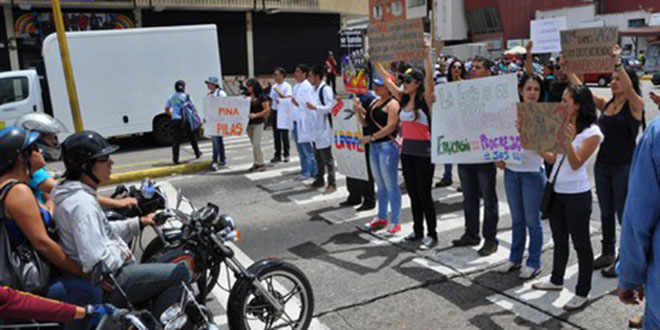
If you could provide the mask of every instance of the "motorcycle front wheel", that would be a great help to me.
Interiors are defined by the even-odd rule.
[[[249,280],[241,280],[236,283],[229,298],[228,309],[227,313],[229,326],[232,330],[257,329],[284,329],[303,330],[308,328],[312,320],[314,307],[314,299],[311,285],[302,271],[294,265],[284,262],[270,264],[260,268],[256,276],[261,284],[284,308],[284,312],[277,312],[267,299],[263,297]]]

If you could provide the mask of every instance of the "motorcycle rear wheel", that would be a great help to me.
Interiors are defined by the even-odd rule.
[[[282,328],[286,329],[303,330],[308,328],[312,320],[314,307],[314,299],[311,285],[302,271],[292,264],[284,262],[280,263],[274,263],[260,269],[256,276],[265,289],[284,306],[284,313],[278,314],[267,300],[261,296],[251,282],[247,280],[241,280],[236,283],[229,300],[227,315],[230,329],[234,330],[255,329],[277,329]]]

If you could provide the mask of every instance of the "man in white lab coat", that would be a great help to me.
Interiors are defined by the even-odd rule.
[[[282,161],[289,162],[289,117],[289,107],[283,100],[292,96],[292,88],[290,84],[284,80],[286,73],[284,68],[279,67],[274,70],[274,78],[276,84],[272,86],[270,95],[272,102],[271,116],[275,149],[275,154],[270,163],[277,163]]]
[[[314,67],[310,75],[310,80],[314,88],[314,94],[311,102],[307,102],[306,106],[309,110],[314,111],[314,152],[317,165],[318,173],[312,186],[319,188],[325,186],[324,175],[327,169],[327,177],[328,185],[323,193],[329,194],[336,191],[335,172],[335,166],[331,148],[333,140],[332,117],[331,111],[334,105],[334,96],[331,87],[324,82],[324,67],[319,65]]]
[[[295,68],[294,75],[297,82],[293,87],[292,108],[292,116],[294,121],[293,134],[296,144],[300,160],[302,170],[298,180],[305,180],[315,178],[317,174],[317,167],[314,155],[313,140],[313,122],[310,110],[306,107],[306,103],[313,99],[313,87],[307,79],[307,75],[310,68],[302,63]]]

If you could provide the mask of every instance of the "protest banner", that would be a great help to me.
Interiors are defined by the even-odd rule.
[[[368,181],[368,176],[364,146],[359,144],[359,140],[362,136],[362,128],[356,117],[357,115],[353,110],[353,102],[349,99],[339,99],[333,110],[333,128],[334,142],[332,146],[332,152],[337,164],[337,168],[338,172],[348,177]]]
[[[522,148],[539,152],[548,152],[563,153],[561,142],[564,136],[565,130],[569,122],[568,110],[560,103],[533,103],[518,103],[517,108],[520,127],[520,136]]]
[[[424,40],[423,19],[413,19],[411,20],[401,20],[386,22],[370,23],[368,28],[369,48],[369,55],[371,60],[385,62],[401,61],[422,63],[426,55],[424,51]]]
[[[565,16],[539,20],[534,20],[530,22],[530,34],[533,44],[532,53],[538,54],[541,53],[556,53],[562,51],[561,42],[560,31],[565,30],[567,24]]]
[[[612,48],[618,41],[618,29],[615,27],[602,27],[598,28],[591,28],[577,29],[561,31],[561,39],[562,55],[565,61],[565,70],[576,74],[612,72],[617,59],[611,56]]]
[[[204,112],[206,120],[204,127],[205,136],[240,136],[244,134],[247,128],[248,116],[250,109],[250,99],[245,97],[218,97],[212,95],[205,97],[204,104]]]
[[[432,161],[439,164],[452,163],[484,163],[496,161],[504,161],[514,163],[521,163],[521,154],[520,136],[515,127],[516,115],[516,105],[519,100],[517,88],[517,76],[513,74],[436,85],[435,90],[436,101],[433,105],[432,118],[432,138],[431,145]]]
[[[283,129],[287,130],[292,129],[291,111],[291,107],[293,106],[292,102],[290,98],[280,98],[278,101],[278,107],[277,111],[276,124],[278,129]]]

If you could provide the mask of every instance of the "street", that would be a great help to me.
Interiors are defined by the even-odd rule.
[[[572,297],[577,279],[577,259],[573,249],[567,268],[565,288],[562,292],[546,292],[531,290],[531,284],[549,278],[552,265],[553,246],[548,222],[543,221],[544,241],[541,276],[527,282],[522,281],[514,274],[499,274],[492,269],[508,260],[511,239],[511,219],[502,182],[502,172],[498,171],[498,193],[500,218],[498,228],[499,249],[495,254],[482,258],[477,255],[478,248],[453,248],[450,241],[463,233],[462,193],[456,191],[458,177],[454,166],[454,186],[447,188],[435,188],[433,192],[438,218],[439,245],[430,251],[418,251],[415,246],[402,242],[402,238],[413,230],[408,195],[403,196],[403,231],[394,237],[386,236],[384,232],[367,233],[360,228],[377,214],[374,210],[357,213],[352,207],[340,208],[338,204],[347,198],[345,178],[338,174],[338,192],[326,195],[294,179],[300,169],[294,143],[291,149],[291,162],[271,165],[263,172],[247,173],[252,163],[252,152],[247,136],[225,138],[228,167],[219,171],[164,178],[157,180],[178,189],[198,207],[210,202],[217,204],[223,213],[231,215],[237,222],[242,237],[236,244],[239,258],[246,263],[273,256],[283,258],[301,268],[312,284],[315,300],[314,321],[311,328],[320,329],[626,329],[629,317],[643,312],[643,306],[633,307],[622,305],[615,294],[616,280],[603,278],[598,270],[594,272],[590,303],[585,309],[572,313],[564,312],[560,307]],[[147,167],[171,162],[170,149],[145,146],[116,154],[114,172]],[[591,189],[594,197],[591,219],[591,238],[595,257],[601,254],[600,216],[595,189]],[[226,328],[224,309],[228,295],[216,288],[209,304],[218,321]],[[649,82],[643,82],[647,123],[658,115],[657,107],[648,99],[648,92],[653,89]],[[266,159],[271,159],[273,151],[272,130],[264,133],[262,145]],[[205,158],[211,157],[211,144],[208,139],[199,143]],[[182,153],[182,160],[193,158],[190,146],[185,144]],[[594,93],[610,97],[609,89],[593,88]],[[436,166],[435,177],[440,178],[442,166]],[[107,193],[114,187],[105,187],[102,192]]]

